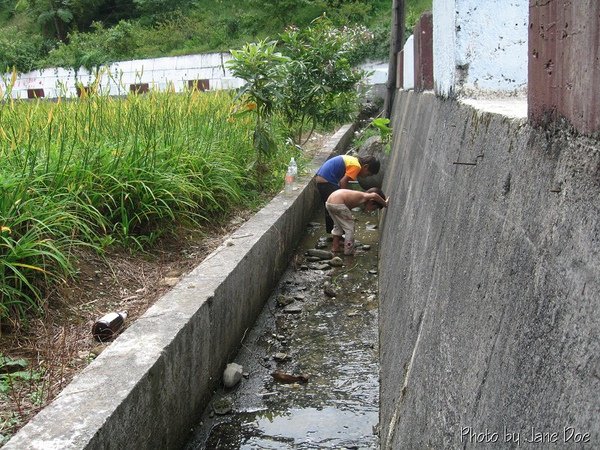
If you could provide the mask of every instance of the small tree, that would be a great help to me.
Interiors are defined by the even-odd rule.
[[[351,27],[335,28],[324,15],[313,21],[310,27],[301,30],[295,27],[289,27],[281,36],[283,53],[290,58],[285,79],[281,108],[289,126],[295,126],[295,140],[300,143],[304,132],[309,128],[307,140],[317,125],[327,126],[331,124],[348,120],[356,110],[357,94],[356,86],[365,73],[351,65],[352,53],[359,45],[370,38],[368,31],[361,27]]]
[[[254,113],[256,117],[254,144],[260,155],[270,153],[273,149],[273,143],[269,133],[269,119],[275,110],[282,114],[296,142],[300,144],[308,128],[307,141],[317,125],[325,126],[350,120],[357,109],[358,92],[356,88],[365,73],[352,65],[354,51],[373,36],[364,28],[356,27],[335,28],[326,17],[322,16],[312,22],[311,26],[305,29],[290,27],[280,36],[281,41],[278,47],[275,41],[247,44],[240,50],[232,50],[233,59],[228,63],[232,73],[247,82],[238,94],[245,102],[240,113]]]
[[[245,84],[240,90],[237,97],[242,101],[242,105],[237,114],[250,114],[254,115],[255,125],[253,143],[257,153],[257,160],[259,168],[263,166],[264,158],[271,154],[276,148],[271,134],[270,119],[274,111],[276,103],[281,99],[281,89],[285,72],[285,64],[289,62],[288,58],[276,52],[276,42],[264,40],[257,43],[245,44],[241,50],[231,50],[233,59],[228,62],[228,66],[234,75],[244,80]]]

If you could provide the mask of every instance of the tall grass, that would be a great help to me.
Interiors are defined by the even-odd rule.
[[[145,95],[132,95],[122,98],[91,94],[77,100],[23,102],[8,100],[0,104],[0,276],[0,320],[23,318],[31,310],[39,309],[49,289],[72,275],[74,250],[81,246],[89,246],[99,251],[111,244],[144,247],[175,224],[197,224],[220,217],[233,207],[254,197],[259,184],[252,169],[255,159],[252,143],[252,122],[231,116],[233,95],[224,91],[203,93],[194,90],[181,94],[154,91]],[[261,180],[260,186],[275,187],[280,184],[279,169],[290,155],[283,151],[268,161],[273,170],[261,172],[271,178]]]

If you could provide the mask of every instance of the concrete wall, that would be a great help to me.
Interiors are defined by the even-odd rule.
[[[527,85],[528,0],[492,1],[470,0],[433,0],[434,74],[436,93],[445,97],[464,94],[471,95],[487,91],[504,92],[517,92],[524,91]]]
[[[130,92],[130,84],[148,83],[150,89],[166,90],[170,86],[175,92],[182,92],[188,87],[188,81],[204,79],[209,81],[209,89],[230,89],[240,87],[244,81],[234,77],[226,67],[224,63],[232,57],[229,53],[202,54],[116,62],[102,68],[98,72],[80,68],[76,74],[73,69],[53,68],[38,70],[18,75],[11,92],[11,98],[28,98],[28,89],[44,89],[44,98],[69,97],[77,97],[76,86],[78,82],[86,86],[92,85],[98,79],[100,91],[114,95],[124,95]],[[6,92],[12,75],[6,73],[0,81],[0,91]]]
[[[110,346],[64,389],[54,401],[37,415],[4,446],[3,450],[48,449],[178,449],[188,440],[190,427],[196,423],[220,380],[224,367],[235,355],[246,329],[251,326],[287,264],[288,260],[319,200],[311,176],[300,178],[299,189],[290,195],[280,194],[229,237],[231,245],[223,244],[119,336]],[[314,172],[332,152],[338,153],[345,149],[353,135],[353,127],[345,126],[340,129],[314,159],[310,173]]]
[[[549,443],[525,445],[533,430],[564,446],[565,438],[588,440],[587,449],[600,447],[600,308],[600,142],[555,129],[547,132],[530,128],[525,119],[478,111],[469,105],[437,98],[431,93],[398,92],[393,117],[394,140],[390,165],[387,169],[383,190],[392,197],[381,228],[380,267],[381,449],[428,448],[481,448],[485,437],[509,448],[508,439],[520,439],[521,448],[555,448]]]

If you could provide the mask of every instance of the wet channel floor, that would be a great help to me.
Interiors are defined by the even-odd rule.
[[[206,449],[378,449],[378,405],[379,401],[377,320],[378,302],[377,291],[378,219],[376,213],[355,212],[357,249],[354,256],[340,255],[343,266],[325,268],[326,263],[310,260],[307,251],[325,243],[326,234],[321,211],[314,216],[287,269],[266,304],[253,328],[247,330],[238,354],[230,361],[242,365],[244,376],[235,387],[228,389],[221,387],[214,395],[185,450]],[[289,375],[296,377],[308,377],[308,382],[303,380],[285,379]],[[330,249],[332,243],[327,241],[325,251]]]

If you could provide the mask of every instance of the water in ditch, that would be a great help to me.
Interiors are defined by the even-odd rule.
[[[289,266],[271,295],[253,328],[247,330],[238,354],[230,360],[243,366],[243,377],[235,387],[228,389],[221,387],[214,395],[185,450],[206,449],[371,449],[378,448],[378,342],[377,321],[378,301],[377,290],[378,220],[377,213],[355,212],[357,249],[355,256],[342,256],[342,267],[332,267],[321,261],[312,261],[306,251],[325,244],[329,250],[332,244],[326,241],[324,222],[320,211],[310,224]]]

